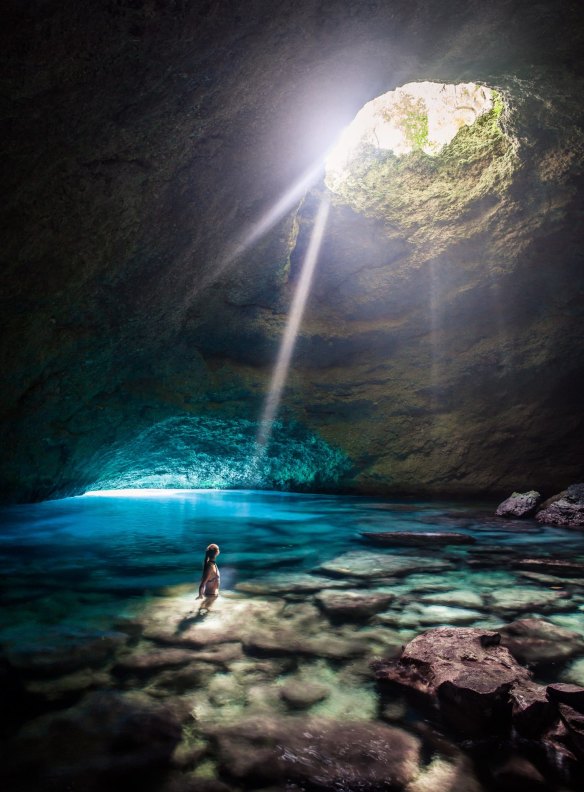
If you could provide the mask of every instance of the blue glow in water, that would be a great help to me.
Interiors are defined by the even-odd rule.
[[[0,592],[3,607],[0,622],[0,640],[16,640],[42,625],[110,628],[113,618],[128,613],[167,586],[183,584],[197,586],[205,545],[216,541],[222,548],[220,560],[224,588],[232,588],[239,581],[287,572],[306,572],[344,552],[369,548],[359,539],[361,531],[456,531],[474,536],[478,543],[470,550],[466,547],[441,548],[438,552],[451,559],[462,561],[478,548],[506,548],[509,557],[552,554],[556,557],[584,557],[584,538],[579,532],[543,527],[531,520],[507,522],[491,517],[493,503],[479,510],[476,505],[453,503],[426,503],[353,497],[246,491],[143,490],[126,492],[100,493],[38,504],[7,507],[0,510],[0,558],[4,572]],[[458,572],[460,584],[480,589],[480,579],[462,565]],[[412,548],[382,548],[374,552],[412,554]],[[415,548],[415,554],[424,555],[424,548]]]

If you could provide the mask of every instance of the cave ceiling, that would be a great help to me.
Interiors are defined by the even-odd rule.
[[[582,222],[584,11],[579,2],[415,2],[173,0],[35,1],[8,0],[1,38],[2,246],[0,253],[2,313],[0,497],[20,502],[74,494],[99,486],[266,486],[381,493],[473,494],[536,486],[550,493],[582,478],[584,376]],[[363,162],[349,189],[331,193],[318,166],[341,130],[365,103],[399,86],[419,81],[486,84],[501,95],[505,110],[485,138],[464,128],[437,159],[417,152],[404,161]],[[318,209],[325,198],[331,206],[270,449],[258,465],[250,465],[257,426]],[[290,191],[311,168],[313,179]]]

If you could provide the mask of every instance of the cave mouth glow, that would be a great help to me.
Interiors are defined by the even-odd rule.
[[[352,163],[366,147],[388,151],[399,157],[418,151],[430,156],[437,156],[447,144],[451,142],[462,127],[472,125],[482,116],[498,107],[500,100],[498,92],[485,86],[472,83],[450,84],[425,81],[405,84],[374,99],[363,106],[352,121],[343,131],[325,161],[326,182],[330,189],[346,180],[350,172]]]

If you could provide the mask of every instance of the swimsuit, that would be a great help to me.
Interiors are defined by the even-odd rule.
[[[215,574],[208,578],[205,584],[204,595],[207,596],[215,595],[218,590],[220,582],[220,574],[218,568],[215,563]]]

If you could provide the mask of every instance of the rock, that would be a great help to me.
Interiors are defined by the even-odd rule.
[[[418,532],[393,531],[389,532],[362,532],[361,537],[370,543],[383,546],[416,546],[429,547],[468,544],[473,544],[477,541],[473,536],[459,533],[437,532]]]
[[[444,605],[417,605],[412,613],[412,617],[417,618],[418,623],[422,625],[437,625],[435,626],[454,624],[469,624],[484,619],[484,614],[466,608],[452,607]]]
[[[285,703],[292,709],[307,709],[314,704],[327,698],[330,692],[329,688],[325,686],[304,681],[305,680],[290,680],[280,687],[280,696]]]
[[[333,659],[342,659],[361,655],[366,651],[366,647],[358,643],[328,635],[311,638],[304,637],[293,630],[284,628],[267,631],[257,631],[248,635],[244,640],[244,646],[247,652],[261,656],[279,656],[302,655],[314,656]]]
[[[25,684],[26,690],[30,693],[44,698],[48,701],[53,702],[94,689],[100,689],[111,687],[113,682],[111,675],[107,672],[88,668],[80,670],[68,675],[49,679],[40,679],[28,680]]]
[[[151,684],[157,691],[166,691],[178,694],[186,693],[198,688],[202,688],[208,684],[210,679],[217,673],[217,666],[210,663],[202,662],[192,662],[188,664],[168,670],[161,671],[151,679]]]
[[[55,634],[53,641],[49,635],[48,640],[39,639],[38,643],[30,646],[7,647],[4,653],[12,666],[28,674],[35,676],[59,676],[87,668],[96,668],[106,663],[120,647],[124,646],[128,639],[126,634],[118,632],[95,632],[87,633],[79,631],[68,634]]]
[[[567,729],[570,741],[580,759],[584,759],[584,714],[583,714],[567,704],[559,703],[558,707],[562,721]]]
[[[522,559],[513,563],[514,568],[524,570],[529,570],[535,572],[547,572],[557,576],[566,577],[571,576],[584,577],[584,563],[576,561],[563,559],[543,558],[530,558]]]
[[[571,485],[550,502],[546,502],[536,515],[536,520],[541,523],[550,525],[574,528],[579,528],[584,527],[584,483],[580,483]]]
[[[321,565],[318,570],[337,576],[373,579],[384,579],[407,575],[414,572],[427,571],[443,571],[452,568],[452,564],[441,559],[431,559],[411,556],[395,555],[382,555],[367,551],[350,551]]]
[[[496,511],[496,516],[511,517],[517,518],[530,516],[535,513],[537,507],[541,500],[541,494],[533,490],[525,493],[515,492],[500,504]]]
[[[23,788],[45,788],[46,780],[52,780],[56,789],[98,789],[115,787],[121,779],[161,769],[168,766],[175,748],[181,740],[181,727],[171,710],[142,694],[122,694],[115,692],[88,693],[76,707],[46,715],[29,722],[10,743],[3,770],[8,770]]]
[[[484,788],[475,776],[471,761],[466,757],[460,756],[454,761],[448,761],[441,757],[435,757],[407,787],[404,792],[484,792]]]
[[[512,722],[517,732],[523,735],[536,737],[543,733],[548,726],[552,723],[556,715],[556,708],[550,703],[544,687],[533,682],[522,682],[522,684],[511,688],[509,692],[509,696],[512,706]]]
[[[502,792],[537,792],[538,789],[544,792],[549,788],[544,778],[536,767],[526,758],[518,755],[514,755],[492,770],[492,775],[493,781],[497,784],[496,788]]]
[[[507,649],[501,645],[499,633],[481,629],[440,627],[426,632],[413,639],[405,648],[400,659],[373,664],[377,680],[417,693],[433,705],[438,707],[444,720],[457,731],[472,736],[496,732],[507,727],[511,720],[511,706],[508,693],[512,688],[520,690],[527,685],[532,686],[530,674],[515,661]]]
[[[245,719],[228,726],[203,728],[217,747],[220,767],[236,779],[253,781],[256,786],[272,784],[290,789],[292,784],[332,792],[338,790],[371,790],[403,787],[412,780],[419,770],[420,740],[400,729],[376,722],[349,721],[345,722],[327,719],[258,717]]]
[[[480,608],[484,607],[484,603],[482,597],[474,591],[469,589],[461,589],[450,591],[426,594],[421,597],[422,601],[431,604],[435,604],[452,606],[464,608]]]
[[[177,667],[185,665],[197,658],[196,654],[192,651],[188,651],[183,649],[155,649],[132,653],[119,658],[113,669],[114,673],[122,674],[129,673],[144,675],[148,675],[169,667]]]
[[[395,595],[389,592],[385,593],[375,592],[369,592],[361,590],[345,590],[340,592],[333,590],[323,590],[314,598],[317,603],[330,618],[341,621],[362,621],[368,619],[377,613],[384,610],[395,599]]]
[[[547,686],[547,694],[549,699],[555,702],[567,704],[580,713],[584,713],[584,688],[577,685],[562,683],[553,683]]]
[[[490,603],[493,609],[505,614],[511,614],[529,611],[544,612],[550,612],[559,611],[570,607],[570,603],[565,592],[550,590],[544,590],[532,587],[518,585],[513,588],[504,588],[493,590],[489,595]]]
[[[529,618],[514,621],[497,629],[501,636],[501,642],[518,661],[533,666],[562,662],[584,651],[584,639],[576,633],[557,626],[542,619]]]
[[[327,577],[308,574],[291,573],[256,580],[252,579],[235,584],[235,589],[244,593],[264,595],[280,595],[288,593],[297,593],[302,594],[315,592],[336,587],[341,588],[347,584],[341,581],[333,581]]]

